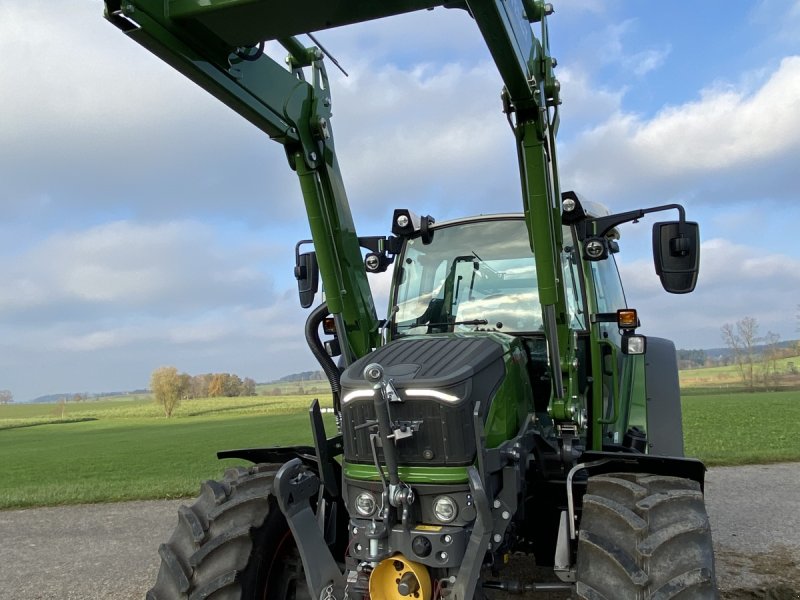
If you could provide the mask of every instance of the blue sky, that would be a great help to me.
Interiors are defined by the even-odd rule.
[[[154,367],[171,364],[186,372],[230,371],[261,381],[316,367],[302,340],[303,312],[298,306],[292,274],[294,242],[308,235],[298,185],[279,146],[103,21],[100,1],[0,0],[0,386],[22,401],[47,393],[133,389],[145,386]],[[649,253],[650,218],[624,228],[620,260],[630,304],[640,310],[644,333],[672,338],[680,348],[721,346],[720,326],[749,315],[758,319],[761,331],[795,339],[800,285],[800,257],[796,242],[800,210],[800,2],[793,0],[658,3],[611,0],[556,2],[549,28],[563,99],[559,152],[563,185],[618,211],[677,201],[686,205],[689,218],[700,222],[703,241],[700,278],[695,294],[671,297],[660,289]],[[501,84],[474,25],[464,12],[440,9],[318,34],[350,74],[347,79],[330,65],[337,149],[360,234],[386,234],[392,209],[401,206],[442,219],[476,213],[519,210],[520,201],[514,145],[498,101]],[[378,297],[385,296],[385,281],[378,281]]]

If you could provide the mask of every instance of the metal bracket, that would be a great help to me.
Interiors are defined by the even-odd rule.
[[[318,399],[315,399],[312,403],[309,411],[316,452],[318,459],[320,477],[327,492],[334,497],[339,497],[339,488],[337,474],[334,468],[334,461],[333,456],[341,454],[342,450],[341,434],[330,440],[326,438],[325,430]]]
[[[274,493],[280,508],[286,518],[303,562],[307,582],[310,589],[312,598],[319,599],[332,585],[332,597],[340,599],[344,597],[345,579],[328,547],[310,504],[310,500],[320,489],[320,481],[314,473],[303,468],[302,460],[294,459],[282,465],[275,477],[274,484]]]
[[[570,545],[568,515],[567,511],[562,511],[561,513],[554,560],[554,572],[561,581],[568,582],[575,582],[575,572],[574,565],[571,564],[571,550]]]
[[[492,516],[489,501],[477,470],[473,465],[467,470],[470,488],[475,504],[477,515],[464,556],[455,581],[447,596],[453,600],[472,600],[483,560],[489,546],[492,529]]]

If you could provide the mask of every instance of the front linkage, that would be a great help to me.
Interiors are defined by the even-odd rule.
[[[373,598],[408,596],[429,600],[432,588],[427,566],[416,561],[422,560],[440,569],[447,569],[455,574],[438,581],[437,590],[441,597],[469,600],[475,596],[476,587],[487,552],[499,553],[507,541],[508,530],[517,511],[518,499],[522,496],[527,457],[532,455],[535,438],[528,420],[518,436],[493,449],[486,448],[479,405],[475,407],[474,421],[479,458],[476,466],[467,467],[469,496],[474,507],[475,517],[469,528],[419,526],[410,517],[410,509],[415,501],[414,489],[400,480],[394,444],[405,436],[402,426],[392,422],[389,407],[390,398],[397,393],[377,363],[371,363],[364,370],[365,379],[374,382],[376,420],[373,438],[382,449],[386,465],[377,465],[382,476],[382,510],[373,521],[351,521],[349,546],[362,558],[347,557],[347,575],[342,574],[323,534],[325,526],[311,508],[311,502],[325,486],[313,471],[305,467],[302,460],[295,458],[284,464],[275,477],[275,493],[278,504],[288,521],[304,565],[308,585],[313,599],[354,597],[356,592],[371,593]],[[319,409],[316,403],[312,406],[312,428],[320,427]],[[539,589],[571,589],[571,584],[544,584]],[[391,577],[381,576],[381,570],[389,570],[389,563],[393,568]],[[377,585],[394,589],[377,590]],[[326,439],[317,432],[316,440]],[[397,570],[402,577],[394,578]]]

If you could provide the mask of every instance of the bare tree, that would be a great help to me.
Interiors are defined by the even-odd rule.
[[[196,375],[191,378],[190,392],[190,396],[194,398],[204,398],[209,397],[209,387],[214,375],[208,372],[207,374]]]
[[[167,418],[171,417],[175,409],[180,403],[181,398],[188,393],[188,389],[184,390],[188,380],[173,367],[170,366],[157,368],[151,375],[150,387],[154,395],[155,402],[162,407]]]
[[[797,319],[796,330],[798,332],[800,332],[800,304],[798,304],[797,306],[796,321]],[[800,351],[800,340],[798,340],[797,343],[797,350]]]
[[[13,395],[10,390],[0,390],[0,404],[8,404],[13,402]]]
[[[62,420],[65,418],[67,407],[67,396],[62,396],[56,403],[52,410],[52,414],[58,417]]]
[[[755,347],[759,340],[758,335],[758,321],[752,317],[744,317],[732,325],[728,323],[724,324],[721,329],[721,334],[724,342],[732,351],[735,363],[738,367],[743,384],[749,391],[755,391]]]
[[[781,348],[779,347],[780,335],[770,331],[764,336],[763,341],[765,345],[763,352],[762,368],[763,380],[766,389],[777,389],[779,383],[780,375],[778,367],[778,360],[782,357]]]
[[[246,377],[242,382],[242,391],[241,395],[246,396],[256,396],[256,382],[252,378]]]
[[[226,374],[221,373],[217,373],[213,375],[208,388],[208,397],[221,397],[225,395],[225,388]]]

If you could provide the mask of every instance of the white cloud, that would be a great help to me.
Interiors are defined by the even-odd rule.
[[[562,126],[578,132],[589,124],[593,126],[606,115],[618,113],[625,93],[625,89],[608,89],[599,87],[592,81],[588,72],[576,67],[559,67],[558,78],[561,85],[561,96],[563,103],[560,107]]]
[[[703,92],[698,100],[678,106],[666,107],[648,121],[633,114],[619,112],[568,146],[563,171],[576,188],[590,190],[602,197],[624,197],[641,196],[646,188],[659,191],[659,196],[667,198],[689,193],[693,187],[702,189],[703,180],[713,175],[715,185],[734,195],[741,178],[747,175],[757,178],[760,171],[765,190],[786,189],[797,168],[786,163],[781,158],[800,149],[800,56],[786,57],[760,88],[750,93],[730,86],[716,86]],[[732,185],[725,186],[724,174],[733,176]],[[777,158],[781,160],[770,166],[770,161]],[[772,170],[764,173],[765,166]]]
[[[629,18],[619,21],[615,19],[609,24],[601,29],[593,31],[588,35],[577,42],[587,51],[582,52],[580,61],[584,64],[584,68],[591,70],[606,66],[612,66],[617,69],[640,78],[657,69],[663,64],[672,51],[671,44],[663,43],[655,47],[637,48],[633,49],[625,41],[625,37],[641,28],[638,19]],[[562,35],[569,35],[568,23]]]
[[[193,312],[178,316],[170,315],[163,317],[153,316],[137,319],[133,323],[121,324],[112,318],[103,323],[89,324],[96,329],[82,332],[83,324],[69,325],[57,325],[54,348],[67,351],[88,352],[111,349],[119,349],[143,343],[164,347],[192,346],[201,347],[206,344],[228,345],[244,339],[269,342],[277,347],[289,343],[302,333],[301,313],[294,298],[287,295],[265,308],[246,308],[239,306],[226,307],[212,312]],[[289,314],[298,317],[296,321],[286,321]],[[46,335],[51,336],[55,331],[49,330]]]
[[[720,329],[724,323],[733,323],[747,316],[757,318],[763,335],[769,330],[780,334],[784,340],[796,337],[794,316],[797,304],[797,292],[800,288],[800,258],[774,253],[765,252],[763,248],[733,242],[718,237],[702,243],[700,272],[696,289],[692,294],[677,296],[668,294],[661,289],[651,261],[637,261],[627,264],[623,262],[620,269],[629,304],[639,310],[643,324],[643,333],[675,339],[683,347],[704,347],[721,346]]]
[[[439,218],[467,214],[492,206],[494,210],[517,209],[521,206],[513,136],[501,111],[499,92],[502,86],[494,66],[486,61],[472,66],[455,63],[414,65],[406,69],[388,66],[377,69],[370,63],[360,64],[348,81],[342,81],[334,99],[335,126],[339,140],[337,146],[350,191],[351,202],[361,212],[386,214],[399,205],[431,212]]]
[[[55,319],[66,305],[86,314],[102,308],[123,314],[127,311],[161,312],[201,307],[210,308],[232,302],[255,302],[271,298],[270,283],[265,273],[256,271],[253,261],[269,257],[268,248],[231,240],[224,240],[209,226],[189,221],[147,225],[118,221],[75,232],[54,234],[10,263],[0,264],[0,279],[6,283],[0,291],[0,307],[7,312],[12,311],[23,314],[33,310],[41,318],[46,311]]]
[[[102,18],[102,3],[83,2],[57,11],[49,1],[7,2],[0,5],[0,88],[7,92],[1,97],[0,144],[0,218],[26,220],[56,215],[67,220],[75,213],[133,214],[151,217],[225,213],[235,206],[240,217],[263,222],[267,213],[255,198],[276,199],[269,214],[272,219],[288,216],[299,195],[294,174],[289,170],[282,149],[231,110],[131,40]]]
[[[657,69],[664,63],[671,51],[671,47],[668,45],[659,49],[650,49],[637,53],[631,55],[622,60],[623,65],[633,72],[637,77],[642,77],[652,71]]]
[[[763,27],[769,31],[768,42],[792,45],[800,41],[800,0],[760,0],[750,8],[750,21]]]

